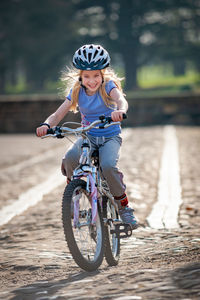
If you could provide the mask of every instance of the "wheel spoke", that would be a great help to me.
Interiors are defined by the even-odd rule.
[[[89,271],[97,269],[101,263],[103,259],[103,248],[104,234],[102,218],[98,211],[96,223],[92,225],[92,213],[90,197],[86,191],[86,185],[84,181],[79,179],[71,182],[66,189],[63,198],[63,223],[65,235],[70,251],[76,263],[84,269]],[[76,221],[74,225],[74,213],[76,216]],[[74,201],[78,201],[75,206]],[[69,216],[69,207],[70,209],[70,219]]]

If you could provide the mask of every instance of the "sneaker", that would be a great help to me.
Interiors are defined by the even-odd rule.
[[[136,229],[138,228],[138,224],[133,213],[134,210],[131,208],[127,206],[123,207],[122,206],[119,210],[119,214],[121,219],[123,223],[128,224],[130,225],[132,229]]]

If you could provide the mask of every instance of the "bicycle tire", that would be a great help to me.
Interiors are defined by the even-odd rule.
[[[98,207],[97,220],[95,225],[92,225],[90,221],[88,221],[91,217],[91,204],[88,196],[86,190],[86,181],[79,179],[75,179],[69,183],[66,187],[63,195],[62,206],[62,218],[65,237],[68,247],[74,260],[77,264],[81,268],[86,271],[94,271],[101,265],[104,255],[104,232],[103,221],[101,212],[100,207]],[[77,191],[80,195],[79,205],[80,207],[78,216],[81,228],[75,228],[73,224],[73,217],[71,216],[73,209],[72,209],[74,201],[73,198]]]
[[[111,234],[110,232],[111,228],[109,224],[107,224],[104,229],[105,233],[105,258],[107,263],[111,266],[115,266],[118,264],[120,255],[120,239],[121,238],[117,237],[115,233]],[[108,200],[106,196],[103,196],[103,217],[107,219],[107,218],[118,219],[118,214],[113,204]]]

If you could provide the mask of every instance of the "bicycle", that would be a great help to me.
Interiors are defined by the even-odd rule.
[[[62,138],[71,134],[82,137],[81,153],[78,166],[74,171],[71,180],[66,187],[63,194],[62,205],[62,219],[65,237],[68,247],[75,262],[85,271],[94,271],[100,266],[103,260],[104,256],[109,266],[115,266],[118,264],[120,251],[120,239],[132,236],[132,229],[128,224],[124,224],[118,217],[118,207],[105,181],[101,177],[99,161],[99,154],[97,149],[90,156],[91,144],[85,132],[98,125],[100,129],[121,123],[112,121],[111,117],[100,116],[99,119],[93,122],[88,126],[74,129],[62,126],[57,126],[48,130],[46,137],[50,136]]]

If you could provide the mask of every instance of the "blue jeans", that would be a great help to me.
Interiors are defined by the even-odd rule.
[[[92,136],[88,134],[88,139],[89,137],[92,147],[91,152],[98,149],[99,151],[99,159],[101,170],[103,176],[106,180],[111,192],[114,197],[118,197],[124,194],[126,187],[123,181],[123,175],[120,171],[117,165],[118,164],[120,148],[122,143],[122,139],[119,135],[111,137],[98,137]],[[62,166],[63,174],[70,178],[73,174],[73,170],[78,166],[81,149],[82,138],[79,138],[70,148],[67,152],[62,162]]]

